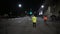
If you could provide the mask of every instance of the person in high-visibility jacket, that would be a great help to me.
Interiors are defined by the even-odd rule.
[[[37,18],[34,16],[32,17],[33,27],[36,27]]]

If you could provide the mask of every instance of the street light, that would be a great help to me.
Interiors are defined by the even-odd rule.
[[[42,5],[41,8],[44,8],[44,5]]]
[[[22,5],[20,4],[17,6],[22,7]]]

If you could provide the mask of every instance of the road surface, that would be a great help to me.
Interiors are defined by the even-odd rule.
[[[38,17],[37,18],[37,22],[36,26],[38,27],[34,28],[33,29],[33,24],[31,20],[31,17],[24,17],[20,18],[15,18],[5,19],[1,19],[0,22],[1,27],[0,25],[1,29],[0,27],[0,33],[3,34],[56,34],[56,29],[52,24],[52,22],[47,21],[47,25],[48,23],[47,27],[45,24],[44,26],[44,22],[42,18]]]

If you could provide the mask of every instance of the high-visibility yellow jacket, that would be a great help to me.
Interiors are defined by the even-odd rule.
[[[32,22],[35,23],[37,22],[37,19],[34,15],[32,18]]]

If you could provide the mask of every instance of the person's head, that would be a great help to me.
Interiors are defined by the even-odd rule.
[[[34,16],[36,15],[31,15]]]

